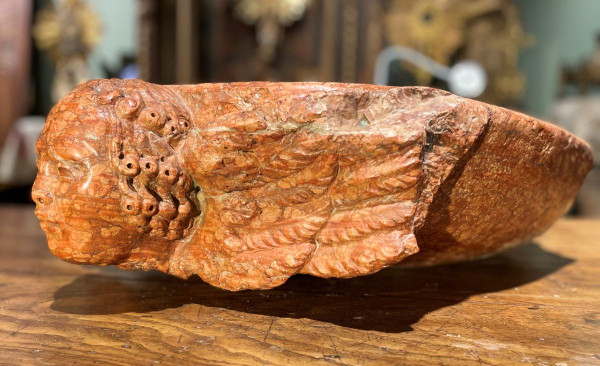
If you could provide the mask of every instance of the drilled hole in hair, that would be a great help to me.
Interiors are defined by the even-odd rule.
[[[165,161],[165,157],[163,155],[160,159],[161,162],[164,162]]]
[[[167,177],[168,176],[170,175],[170,171],[169,170],[165,170],[164,173]]]
[[[124,156],[125,157],[123,153],[120,153],[118,157],[118,158],[122,160],[123,158],[124,160]]]
[[[129,169],[132,169],[133,166],[132,163],[127,163],[126,167]]]
[[[133,209],[132,205],[128,205],[126,206],[127,210],[131,211]]]
[[[189,126],[187,122],[184,122],[184,126],[187,128]]]
[[[156,117],[156,113],[155,112],[151,112],[151,114],[150,114],[152,118],[155,118]]]
[[[154,210],[154,206],[152,205],[151,204],[148,208],[149,211],[153,211]]]
[[[150,163],[146,163],[145,165],[146,169],[150,169],[151,167]]]

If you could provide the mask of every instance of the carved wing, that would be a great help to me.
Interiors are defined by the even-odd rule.
[[[203,223],[189,243],[178,250],[180,259],[190,255],[202,264],[200,269],[182,265],[171,272],[181,275],[197,273],[210,284],[233,290],[248,288],[269,288],[279,285],[297,271],[324,277],[350,277],[374,272],[418,251],[413,231],[420,195],[423,190],[424,150],[427,138],[426,124],[437,118],[406,107],[414,96],[403,95],[400,89],[378,89],[374,87],[281,89],[275,88],[238,88],[232,86],[221,95],[221,102],[210,101],[210,105],[226,112],[211,115],[203,126],[190,132],[180,151],[183,162],[202,191]],[[431,111],[432,105],[423,105],[423,110]]]

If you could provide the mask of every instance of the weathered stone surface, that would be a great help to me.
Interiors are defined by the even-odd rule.
[[[403,88],[363,85],[295,83],[248,83],[159,86],[136,80],[94,80],[78,86],[54,107],[38,143],[39,173],[33,191],[37,213],[53,253],[66,261],[83,264],[116,265],[124,269],[155,269],[184,278],[196,273],[210,284],[230,290],[269,288],[279,285],[296,272],[325,277],[351,277],[372,273],[395,263],[432,264],[471,259],[487,255],[541,233],[567,210],[593,161],[588,145],[566,131],[524,115],[429,88]]]

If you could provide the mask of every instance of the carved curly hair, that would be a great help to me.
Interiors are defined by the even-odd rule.
[[[129,217],[130,222],[136,225],[141,233],[148,233],[152,236],[163,237],[173,240],[187,236],[192,226],[193,220],[200,212],[196,201],[194,184],[189,174],[179,166],[173,147],[189,129],[190,115],[186,107],[176,94],[162,86],[149,84],[139,80],[129,80],[125,83],[118,79],[102,80],[97,87],[97,101],[100,106],[104,106],[115,122],[110,138],[109,152],[111,165],[117,174],[119,190],[123,193],[122,208]]]

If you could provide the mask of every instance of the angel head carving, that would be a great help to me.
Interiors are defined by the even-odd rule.
[[[256,83],[159,86],[136,80],[96,80],[83,84],[61,99],[51,112],[38,143],[38,175],[33,190],[37,213],[54,255],[71,262],[102,265],[115,264],[124,269],[156,269],[185,279],[195,273],[208,283],[229,290],[268,288],[280,285],[296,273],[345,278],[372,273],[404,260],[427,264],[450,262],[490,254],[542,231],[564,212],[593,163],[588,145],[568,133],[530,117],[432,89],[336,84]],[[533,189],[520,190],[512,183],[532,179]]]
[[[190,114],[177,96],[165,88],[140,81],[96,80],[81,85],[66,96],[51,111],[37,146],[39,171],[32,194],[37,206],[36,212],[47,235],[50,249],[59,257],[72,262],[96,264],[116,264],[129,255],[136,244],[142,241],[151,245],[165,245],[188,234],[199,211],[192,179],[179,163],[174,149],[190,128]]]

